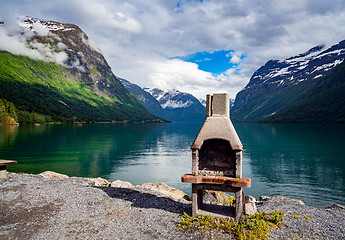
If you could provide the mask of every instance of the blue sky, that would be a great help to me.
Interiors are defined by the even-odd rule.
[[[9,1],[0,1],[0,17],[9,21],[15,20],[17,16],[29,16],[78,25],[101,50],[115,75],[123,78],[142,87],[156,87],[167,90],[172,88],[191,93],[199,98],[205,98],[206,93],[227,92],[233,99],[239,91],[245,87],[253,73],[270,59],[284,59],[304,52],[317,45],[323,44],[329,46],[345,39],[345,0],[291,0],[287,1],[265,0],[209,0],[205,1],[195,0],[152,0],[148,1],[136,0],[52,0],[48,1],[36,0],[13,0]],[[0,49],[5,50],[14,43],[9,40],[13,32],[0,30]]]
[[[204,51],[202,52],[198,52],[181,57],[176,57],[184,61],[193,63],[197,64],[199,69],[207,72],[211,72],[213,75],[217,75],[221,74],[225,72],[231,68],[237,68],[239,62],[245,58],[245,53],[238,57],[232,55],[236,52],[233,50],[219,50],[221,51],[208,52]]]

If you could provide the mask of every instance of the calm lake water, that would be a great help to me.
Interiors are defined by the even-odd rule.
[[[135,185],[147,182],[161,182],[182,190],[191,195],[191,184],[181,183],[180,178],[184,173],[191,173],[191,152],[190,147],[202,124],[198,123],[171,123],[168,124],[86,124],[82,126],[72,125],[52,125],[8,127],[0,127],[0,159],[11,159],[18,160],[18,164],[9,166],[8,171],[32,173],[36,174],[48,170],[66,174],[70,176],[100,177],[113,181],[119,179],[131,182]],[[316,125],[254,124],[236,123],[235,127],[244,147],[243,156],[243,176],[252,178],[252,187],[245,190],[245,194],[252,195],[257,198],[262,195],[280,195],[303,200],[306,204],[318,207],[325,207],[335,203],[345,205],[345,125]]]

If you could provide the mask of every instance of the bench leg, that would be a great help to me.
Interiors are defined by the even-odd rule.
[[[0,166],[0,179],[3,178],[7,178],[7,176],[6,165],[4,166]]]
[[[198,214],[198,212],[201,207],[203,201],[202,196],[202,190],[198,188],[196,184],[192,184],[192,212],[193,216],[197,216]]]
[[[235,218],[236,220],[240,220],[242,212],[243,212],[243,200],[244,202],[243,195],[243,191],[241,187],[240,190],[235,192],[236,204],[236,211],[235,216],[236,214]]]

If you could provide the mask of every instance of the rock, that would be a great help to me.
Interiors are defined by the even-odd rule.
[[[204,192],[203,190],[203,202],[207,204],[220,205],[233,206],[236,201],[234,197],[230,195],[220,191],[205,190]]]
[[[7,119],[5,121],[5,125],[19,125],[19,123],[18,123],[11,117],[7,117]]]
[[[88,179],[92,182],[93,186],[109,186],[112,184],[107,180],[99,177],[97,178],[90,178]]]
[[[57,173],[52,171],[46,171],[39,174],[39,175],[43,176],[45,178],[56,178],[61,180],[64,179],[70,178],[70,177],[64,174]]]
[[[297,199],[287,198],[289,197],[277,196],[260,196],[259,200],[262,201],[266,201],[272,199],[277,199],[286,200],[293,201],[299,204],[304,205],[305,205],[303,201]]]
[[[325,208],[326,209],[340,209],[345,210],[345,206],[343,206],[338,204],[334,204],[330,206]]]
[[[245,214],[248,215],[252,215],[256,213],[257,212],[256,199],[254,197],[250,196],[245,196],[244,202],[245,200],[245,205],[244,210],[245,208]]]
[[[115,181],[111,183],[111,187],[122,188],[133,188],[134,186],[133,187],[132,183],[124,181],[118,180]]]
[[[182,191],[171,187],[163,183],[145,183],[143,184],[135,186],[137,187],[147,189],[157,192],[169,197],[176,199],[184,198],[184,197],[186,194]]]

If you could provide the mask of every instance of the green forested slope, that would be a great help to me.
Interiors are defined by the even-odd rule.
[[[109,73],[106,68],[102,73],[102,66],[92,69],[88,75],[95,74],[101,75],[108,88],[107,90],[101,88],[84,73],[76,70],[58,65],[52,62],[48,63],[41,61],[29,59],[28,57],[14,55],[4,51],[0,51],[0,99],[5,99],[13,104],[16,108],[19,122],[31,122],[28,114],[33,113],[49,116],[44,120],[65,122],[78,121],[89,121],[93,122],[108,121],[154,121],[156,117],[147,112],[145,108],[121,85],[114,75]]]

